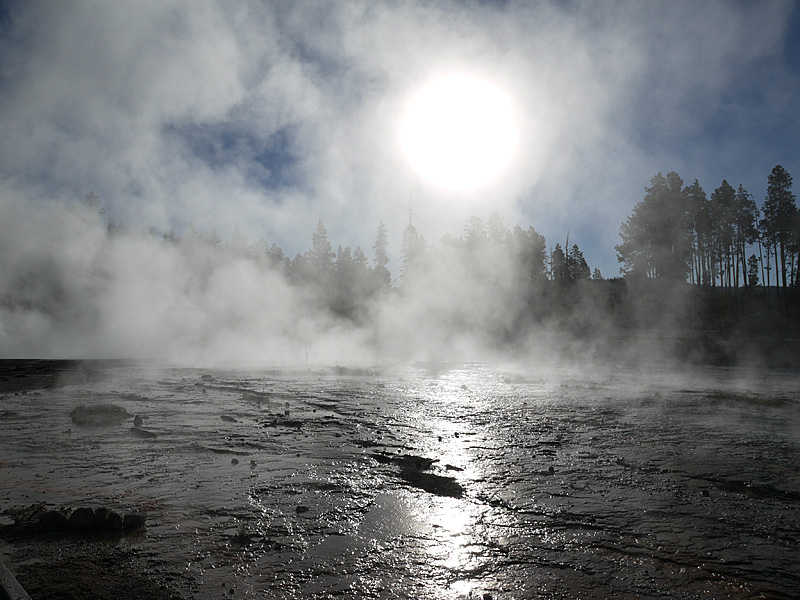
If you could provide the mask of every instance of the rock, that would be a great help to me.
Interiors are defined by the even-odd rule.
[[[48,529],[60,529],[66,527],[68,519],[67,515],[63,512],[59,510],[50,510],[39,516],[39,525]]]
[[[298,505],[296,508],[296,512],[299,514],[307,513],[310,510],[308,506]]]
[[[221,418],[224,421],[234,423],[238,423],[237,419],[231,416],[227,415],[222,415]]]
[[[148,439],[156,438],[157,434],[149,430],[144,429],[140,427],[131,427],[131,434],[137,437]]]
[[[441,496],[457,498],[463,497],[464,493],[463,487],[453,478],[417,471],[404,470],[400,472],[399,476],[410,485],[436,495]]]
[[[71,513],[68,519],[68,526],[75,529],[81,529],[100,528],[105,526],[108,514],[108,509],[100,509],[94,510],[86,507],[77,509]]]
[[[136,428],[140,428],[143,423],[143,419],[141,416],[137,415],[134,417],[133,426]]]
[[[408,454],[406,455],[395,455],[385,452],[376,452],[371,454],[372,458],[382,464],[395,464],[403,469],[408,470],[422,471],[430,469],[434,463],[438,462],[438,459],[432,459],[420,456]]]
[[[134,513],[129,513],[124,515],[123,520],[123,529],[126,531],[133,531],[140,528],[144,526],[146,520],[146,516],[142,514]]]
[[[130,430],[132,434],[137,437],[151,439],[157,437],[157,434],[148,430],[143,429],[139,427],[134,427]]]
[[[73,531],[91,535],[109,531],[122,532],[123,526],[130,531],[141,527],[144,523],[145,519],[144,515],[132,514],[124,517],[119,513],[107,507],[99,507],[95,508],[81,507],[69,513],[64,510],[56,509],[46,509],[41,503],[15,512],[15,527],[24,528],[31,528],[48,534]]]
[[[111,510],[105,507],[99,507],[94,509],[95,517],[99,523],[104,525],[106,524],[111,513]]]
[[[237,531],[237,533],[232,536],[232,541],[237,544],[244,545],[251,543],[253,536],[248,532],[245,524],[242,524]]]
[[[93,426],[97,426],[118,425],[132,416],[124,408],[111,404],[102,403],[94,405],[80,405],[75,408],[69,413],[72,420],[76,425]]]
[[[44,503],[37,503],[29,506],[8,508],[3,513],[9,516],[14,520],[15,526],[24,527],[37,524],[42,515],[48,511]]]
[[[230,461],[231,464],[233,465],[237,465],[239,464],[239,460],[236,458],[232,458]]]
[[[110,511],[107,519],[106,524],[109,529],[120,531],[123,527],[123,517],[118,513],[114,511]]]

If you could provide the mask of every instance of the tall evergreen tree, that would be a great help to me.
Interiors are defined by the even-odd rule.
[[[566,254],[566,258],[567,276],[570,281],[588,280],[591,276],[591,270],[577,244],[573,244]]]
[[[375,243],[373,247],[374,253],[374,272],[375,279],[380,287],[388,287],[391,283],[391,275],[387,267],[389,260],[387,251],[388,245],[388,237],[384,223],[380,221]]]
[[[550,276],[552,281],[563,283],[567,282],[569,277],[567,266],[566,256],[561,247],[557,242],[550,255]]]
[[[622,263],[621,272],[626,273],[639,272],[647,276],[680,281],[685,280],[688,272],[690,255],[689,238],[687,231],[687,212],[688,204],[687,195],[683,188],[683,181],[677,173],[671,171],[666,177],[659,173],[651,179],[651,186],[645,189],[645,197],[634,208],[633,212],[621,226],[620,231],[622,243],[616,246],[618,261]]]
[[[268,258],[271,265],[275,268],[281,271],[286,272],[289,261],[289,258],[285,256],[283,249],[275,243],[273,242],[268,251]]]
[[[747,247],[757,241],[758,232],[757,225],[759,211],[754,199],[750,193],[740,184],[737,189],[735,202],[734,237],[736,256],[736,276],[735,286],[739,286],[738,274],[741,270],[744,287],[753,285],[749,282],[751,270],[746,254]]]
[[[736,209],[736,193],[732,186],[724,179],[721,184],[711,195],[712,234],[713,238],[712,255],[712,273],[719,278],[721,285],[731,287],[733,280],[734,234],[734,229]]]
[[[426,244],[425,240],[410,221],[404,230],[401,245],[401,274],[405,283],[407,283],[412,275],[414,269],[418,267],[423,256],[426,250]]]
[[[776,283],[780,274],[780,283],[783,288],[787,288],[787,262],[795,228],[797,208],[795,194],[791,191],[792,183],[792,176],[780,165],[776,165],[768,177],[767,195],[763,207],[763,231],[772,246],[775,259]]]
[[[711,228],[710,207],[706,194],[696,178],[692,185],[686,188],[688,208],[688,231],[692,265],[691,282],[706,285],[710,285],[711,259],[711,254],[709,250],[712,241]]]
[[[487,230],[485,225],[481,219],[476,216],[470,216],[467,221],[464,232],[464,242],[468,250],[479,250],[485,241],[487,236]]]
[[[332,250],[327,234],[327,229],[321,220],[319,220],[312,236],[312,246],[308,253],[308,262],[311,269],[319,274],[326,274],[331,272],[333,268],[333,259],[335,255]]]
[[[505,244],[508,240],[509,232],[504,223],[498,211],[493,211],[488,220],[486,228],[487,235],[491,243],[496,244]]]
[[[248,240],[241,232],[237,225],[233,231],[229,242],[226,249],[235,255],[241,257],[247,257],[252,255],[251,249]]]

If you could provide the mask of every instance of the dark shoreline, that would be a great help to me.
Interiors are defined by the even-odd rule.
[[[0,358],[0,393],[12,393],[37,389],[49,389],[92,380],[92,377],[101,377],[101,369],[111,367],[120,367],[139,363],[139,361],[120,359],[48,359],[26,358]]]

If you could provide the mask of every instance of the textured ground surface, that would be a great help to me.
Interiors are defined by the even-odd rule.
[[[35,598],[350,598],[705,598],[792,598],[800,586],[800,410],[798,373],[780,371],[743,373],[719,368],[681,373],[646,371],[536,373],[484,365],[407,365],[390,369],[216,370],[166,368],[138,364],[7,361],[0,365],[0,555]],[[41,531],[12,525],[15,517],[39,503],[51,508],[99,507],[147,513],[147,528],[134,534]],[[79,426],[69,416],[77,405],[111,404],[143,418],[137,434],[130,419],[109,425]]]

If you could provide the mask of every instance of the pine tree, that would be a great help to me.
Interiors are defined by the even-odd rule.
[[[333,268],[333,262],[334,254],[327,236],[327,229],[321,220],[319,220],[312,236],[312,247],[308,252],[307,258],[310,268],[318,274],[330,273]]]
[[[380,222],[375,243],[373,247],[374,253],[374,277],[380,287],[389,287],[391,283],[391,275],[387,267],[389,260],[387,251],[388,245],[388,237],[384,223]]]
[[[752,195],[740,184],[737,189],[735,202],[734,237],[736,256],[736,271],[735,286],[739,286],[738,273],[741,271],[745,288],[750,286],[749,280],[751,271],[746,252],[747,246],[752,244],[757,240],[758,232],[757,227],[758,209]]]
[[[504,244],[508,242],[509,231],[504,224],[501,217],[497,211],[493,211],[490,216],[486,227],[488,238],[494,244]]]
[[[711,258],[709,250],[711,240],[710,223],[711,223],[709,202],[705,193],[696,178],[692,185],[686,187],[688,219],[688,231],[692,265],[691,276],[691,282],[706,285],[710,284],[709,278]]]
[[[795,235],[797,209],[794,195],[791,190],[792,184],[792,177],[781,165],[777,165],[772,171],[768,178],[767,196],[763,205],[763,211],[762,230],[771,245],[775,258],[776,282],[780,274],[780,284],[783,288],[787,288],[787,261],[791,250],[790,246]]]
[[[756,287],[759,282],[759,259],[754,255],[756,254],[751,254],[747,261],[747,267],[748,271],[747,280],[747,287]]]
[[[732,186],[724,179],[721,184],[711,195],[711,208],[713,247],[712,251],[713,263],[712,271],[719,277],[721,285],[730,287],[733,282],[734,235],[736,211],[736,193]]]
[[[620,231],[622,243],[616,246],[618,261],[622,263],[621,272],[629,274],[635,271],[647,276],[680,281],[685,280],[689,269],[690,249],[690,238],[687,231],[688,197],[683,187],[683,181],[677,173],[671,171],[666,177],[659,173],[651,179],[651,187],[645,189],[645,198],[634,207],[633,212],[621,226]]]
[[[576,281],[589,279],[591,275],[591,270],[577,244],[573,244],[568,251],[566,256],[567,278],[571,281]]]
[[[414,270],[419,264],[426,251],[426,244],[425,240],[418,232],[411,222],[404,229],[401,246],[401,273],[404,283],[408,282]]]
[[[550,279],[557,282],[566,282],[568,279],[568,274],[566,257],[559,243],[557,243],[551,252],[550,259]]]

